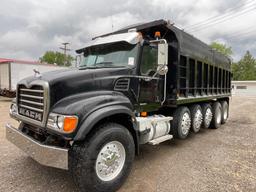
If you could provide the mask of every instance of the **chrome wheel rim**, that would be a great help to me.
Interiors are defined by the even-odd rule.
[[[110,181],[116,178],[122,170],[124,166],[126,155],[125,149],[123,145],[123,144],[118,141],[113,141],[104,145],[100,151],[97,157],[96,164],[96,173],[99,178],[103,181]]]
[[[203,119],[201,110],[198,109],[195,114],[194,119],[194,130],[198,131],[200,129],[202,122]]]
[[[210,108],[207,108],[205,115],[205,123],[207,127],[209,126],[212,119],[212,112]]]
[[[217,124],[220,124],[221,122],[221,109],[219,108],[217,108],[216,115],[216,120]]]
[[[191,121],[190,116],[188,113],[184,113],[182,119],[181,126],[181,130],[183,135],[187,135],[189,131],[191,125]]]

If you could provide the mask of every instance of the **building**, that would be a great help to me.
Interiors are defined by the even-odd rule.
[[[0,58],[0,95],[5,95],[9,96],[14,94],[16,90],[16,86],[17,82],[24,78],[35,74],[34,69],[40,72],[41,73],[54,70],[58,70],[66,68],[67,67],[61,67],[54,65],[47,64],[43,64],[37,61],[29,61],[10,59]]]
[[[256,81],[232,81],[232,93],[233,95],[250,96],[256,96]]]

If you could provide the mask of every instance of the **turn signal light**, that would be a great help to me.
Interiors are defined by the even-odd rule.
[[[73,132],[76,127],[78,122],[78,118],[76,117],[65,117],[64,122],[63,131],[66,132]]]

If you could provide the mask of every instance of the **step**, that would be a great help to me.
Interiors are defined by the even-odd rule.
[[[166,135],[163,136],[150,141],[148,143],[152,145],[157,145],[165,141],[170,140],[173,138],[173,135],[168,135],[170,134]]]

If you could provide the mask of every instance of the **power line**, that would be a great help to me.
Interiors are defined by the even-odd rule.
[[[256,7],[251,7],[250,9],[246,9],[240,12],[238,12],[232,15],[230,15],[223,17],[220,19],[210,22],[200,26],[190,29],[190,31],[199,31],[203,29],[204,27],[208,26],[208,27],[214,24],[216,24],[224,22],[228,20],[233,19],[242,15],[249,13],[251,11],[255,10]]]
[[[249,34],[256,31],[256,28],[254,27],[248,27],[250,28],[242,29],[244,30],[237,32],[233,33],[228,37],[232,37],[243,36]]]
[[[226,16],[230,14],[231,12],[233,15],[234,11],[235,11],[240,8],[244,6],[244,5],[248,5],[253,2],[255,1],[253,0],[249,0],[245,2],[243,2],[238,6],[236,6],[232,8],[227,9],[225,13],[220,15],[216,15],[211,17],[207,19],[191,25],[184,27],[186,29],[193,28],[200,25],[205,24],[205,22],[211,22],[213,20],[219,19],[224,17],[222,16]],[[244,4],[245,3],[247,4]]]
[[[211,22],[208,23],[197,27],[195,28],[190,29],[189,31],[193,31],[193,32],[202,30],[206,29],[206,25],[208,27],[214,24],[218,24],[224,22],[228,20],[233,19],[242,15],[249,13],[251,11],[255,10],[256,8],[256,7],[252,7],[251,9],[247,9],[242,11],[243,12],[237,12],[237,14],[226,16],[228,17],[224,17],[221,19]]]
[[[236,39],[236,38],[241,40],[242,39],[246,39],[244,38],[250,37],[251,34],[254,34],[255,36],[256,29],[253,29],[255,30],[244,32],[246,33],[242,33],[235,35],[228,36],[227,39],[231,39],[232,40]]]

